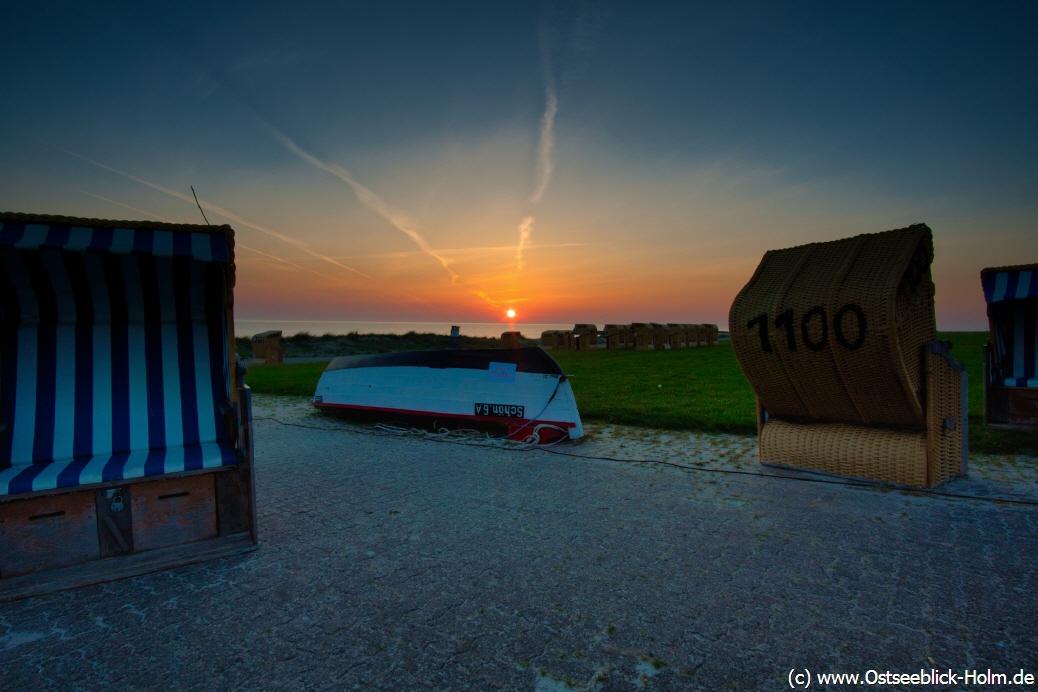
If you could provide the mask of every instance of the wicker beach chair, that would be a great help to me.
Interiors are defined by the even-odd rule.
[[[621,348],[635,348],[635,334],[631,324],[622,324],[620,327],[620,336]]]
[[[670,348],[669,342],[670,336],[670,331],[666,324],[656,323],[650,323],[652,328],[652,339],[653,349],[658,350],[665,350]]]
[[[501,334],[501,348],[507,348],[516,349],[521,347],[521,332],[517,331],[506,331]]]
[[[694,324],[690,325],[690,335],[694,334],[695,335],[690,337],[690,341],[694,340],[697,347],[704,345],[706,342],[706,326],[702,324]]]
[[[1038,431],[1038,329],[1038,264],[982,269],[981,276],[989,320],[990,338],[985,347],[985,422],[990,427],[1031,431]]]
[[[686,348],[692,348],[697,346],[696,339],[696,332],[695,325],[686,323],[680,325]]]
[[[574,339],[572,348],[583,351],[597,349],[597,345],[598,331],[596,325],[590,324],[575,324],[573,332]]]
[[[805,468],[926,488],[967,472],[966,368],[950,358],[949,344],[937,341],[930,267],[933,256],[932,233],[926,225],[920,224],[903,229],[767,252],[750,281],[737,296],[730,311],[730,337],[737,358],[758,399],[759,452],[762,463]]]
[[[270,365],[277,364],[283,364],[284,354],[282,344],[282,332],[273,330],[256,334],[251,337],[251,341],[253,350],[253,363]]]
[[[234,248],[232,228],[10,214],[0,214],[0,506],[0,601],[129,576],[254,549],[256,544],[250,395],[235,357],[233,323]]]
[[[686,337],[686,330],[684,324],[672,323],[667,323],[667,327],[669,331],[669,345],[671,349],[677,349],[686,348],[687,344]]]
[[[653,346],[653,326],[649,323],[632,323],[630,326],[630,332],[634,334],[635,350],[650,350]]]

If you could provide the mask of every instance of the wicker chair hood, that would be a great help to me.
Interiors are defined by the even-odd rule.
[[[931,230],[923,223],[907,228],[767,252],[750,280],[737,296],[730,310],[730,338],[742,369],[767,412],[780,418],[922,428],[926,423],[922,398],[924,345],[936,338],[931,273],[933,247]]]

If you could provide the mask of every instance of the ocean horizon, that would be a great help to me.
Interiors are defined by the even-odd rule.
[[[404,334],[411,332],[449,335],[452,326],[458,326],[462,335],[497,338],[505,331],[519,331],[524,337],[539,338],[544,330],[572,329],[574,324],[548,323],[514,323],[424,322],[378,322],[299,320],[247,320],[235,319],[235,336],[252,336],[258,333],[275,330],[282,331],[285,338],[301,332],[308,332],[316,336],[327,334],[343,335],[351,333]]]

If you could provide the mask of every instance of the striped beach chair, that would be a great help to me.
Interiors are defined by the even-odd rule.
[[[982,270],[981,277],[989,321],[990,337],[985,349],[985,421],[991,427],[1038,431],[1038,349],[1038,264],[1007,267],[986,268]]]
[[[249,393],[236,364],[233,333],[233,231],[227,226],[217,227],[8,214],[0,216],[0,600],[95,582],[251,549],[256,546]]]

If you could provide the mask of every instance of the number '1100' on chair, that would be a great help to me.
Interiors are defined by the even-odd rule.
[[[733,348],[744,373],[757,395],[760,462],[919,487],[931,487],[968,471],[966,367],[951,358],[950,343],[937,340],[931,265],[933,258],[932,232],[924,223],[906,228],[767,252],[731,307],[729,326]]]

